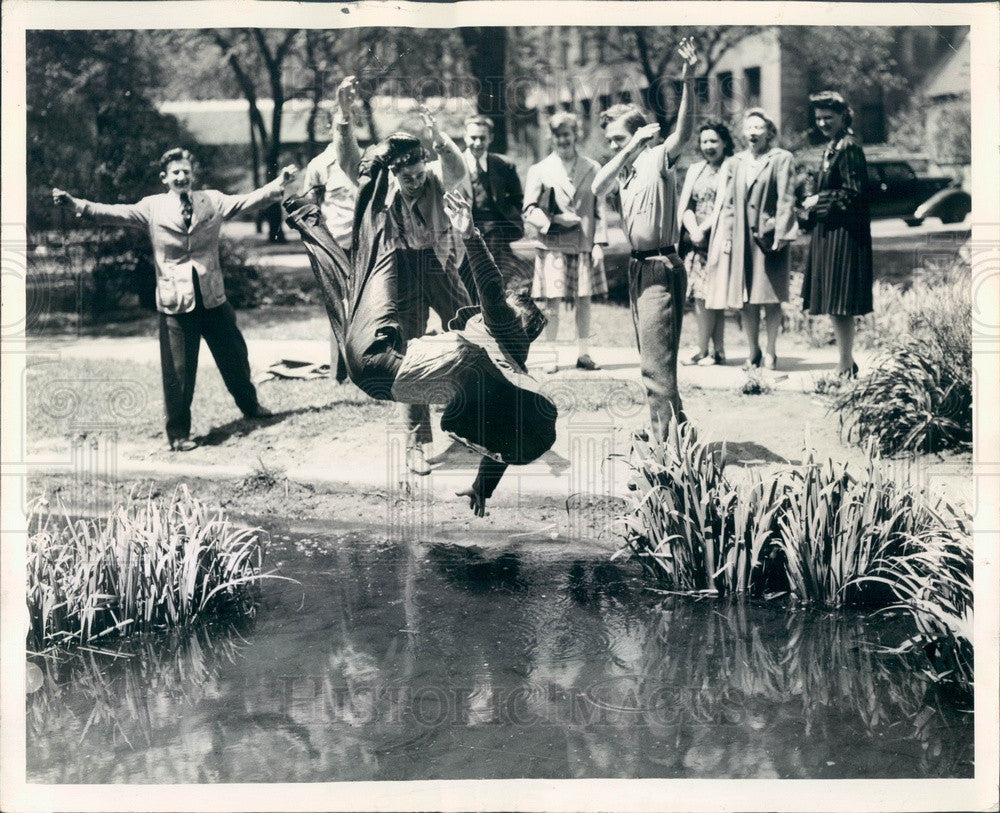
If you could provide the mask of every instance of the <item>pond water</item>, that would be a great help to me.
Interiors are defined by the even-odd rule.
[[[27,781],[53,783],[282,782],[483,778],[682,777],[745,778],[972,777],[973,718],[938,690],[919,670],[875,648],[898,643],[906,633],[903,619],[832,615],[767,604],[738,604],[664,596],[645,589],[650,582],[629,564],[609,563],[606,553],[577,554],[563,542],[523,537],[498,545],[374,542],[358,533],[275,534],[268,550],[269,564],[302,583],[269,581],[256,620],[239,628],[209,628],[135,644],[113,657],[92,652],[33,663],[35,690],[28,695]]]

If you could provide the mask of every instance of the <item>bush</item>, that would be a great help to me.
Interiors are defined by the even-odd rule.
[[[839,413],[841,432],[851,440],[865,444],[872,438],[882,454],[889,455],[912,452],[933,452],[949,449],[970,449],[972,442],[972,310],[968,272],[955,274],[942,284],[917,284],[899,297],[895,309],[889,309],[885,322],[876,322],[885,333],[881,341],[892,342],[867,375],[837,397],[833,408]],[[898,331],[894,341],[890,331]]]
[[[258,530],[238,530],[219,512],[213,512],[191,496],[186,487],[180,487],[167,501],[148,498],[117,506],[106,519],[72,519],[64,511],[57,515],[45,510],[47,504],[40,499],[31,506],[28,521],[28,577],[29,645],[38,651],[61,644],[87,643],[106,636],[127,635],[189,625],[198,618],[217,613],[253,615],[256,605],[256,588],[261,578],[263,551]]]

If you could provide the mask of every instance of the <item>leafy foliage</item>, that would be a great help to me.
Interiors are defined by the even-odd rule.
[[[920,285],[901,297],[892,319],[901,329],[896,339],[867,375],[837,397],[833,407],[839,414],[842,432],[850,439],[863,443],[872,438],[882,453],[887,455],[971,448],[973,427],[972,398],[972,309],[969,271],[957,272],[942,284]]]
[[[145,633],[160,629],[185,626],[202,617],[217,613],[253,615],[256,604],[255,585],[267,574],[261,574],[263,553],[258,530],[238,530],[219,512],[214,512],[192,497],[185,486],[180,488],[166,501],[151,497],[117,506],[105,520],[74,519],[49,512],[41,499],[32,505],[28,521],[28,579],[29,643],[36,651],[63,644],[86,643],[109,636]]]
[[[111,202],[135,200],[159,189],[157,158],[169,147],[191,144],[191,139],[173,117],[161,115],[150,101],[153,88],[162,80],[159,64],[144,31],[28,31],[26,48],[28,225],[31,230],[56,226],[50,191],[54,185],[85,197]]]

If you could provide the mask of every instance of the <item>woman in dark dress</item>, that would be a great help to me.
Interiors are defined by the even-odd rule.
[[[830,140],[825,150],[817,182],[817,192],[802,203],[813,231],[802,290],[803,308],[813,315],[829,314],[832,320],[840,355],[838,373],[853,377],[858,373],[853,357],[854,317],[872,312],[872,247],[869,210],[866,196],[867,174],[866,160],[859,141],[851,129],[852,111],[842,96],[830,90],[809,97],[817,129]]]

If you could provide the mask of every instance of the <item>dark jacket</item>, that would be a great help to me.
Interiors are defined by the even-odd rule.
[[[523,190],[514,163],[503,155],[487,152],[487,169],[483,179],[489,195],[492,199],[495,214],[485,212],[476,206],[474,194],[473,221],[484,237],[496,236],[513,241],[523,236],[521,213],[523,202]]]

